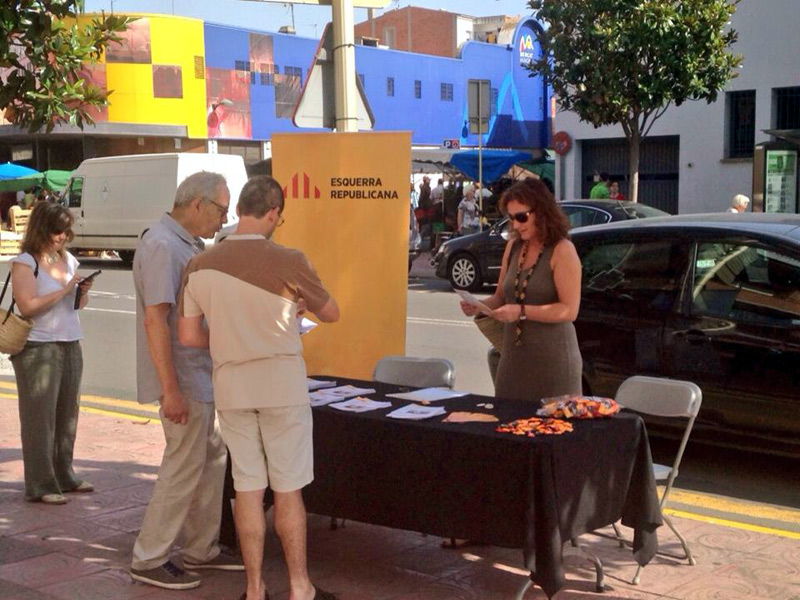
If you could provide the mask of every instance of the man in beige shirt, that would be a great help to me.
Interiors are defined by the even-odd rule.
[[[322,285],[315,271],[302,252],[280,246],[269,239],[283,220],[284,199],[280,185],[270,177],[262,176],[251,178],[241,191],[237,209],[240,219],[237,231],[208,251],[193,258],[185,271],[179,307],[178,337],[185,346],[210,348],[214,371],[214,397],[223,438],[229,449],[236,492],[235,519],[247,576],[247,591],[241,599],[262,600],[267,597],[262,571],[265,525],[263,498],[267,485],[273,490],[275,501],[275,528],[281,540],[290,578],[290,600],[329,600],[335,596],[314,587],[308,577],[306,555],[306,514],[300,490],[313,480],[312,420],[302,349],[296,319],[306,308],[324,322],[338,321],[339,307]]]

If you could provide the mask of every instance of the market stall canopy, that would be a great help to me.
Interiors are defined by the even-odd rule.
[[[59,191],[65,187],[71,175],[72,171],[53,170],[48,170],[41,173],[34,172],[28,175],[11,179],[0,179],[0,192],[5,191],[15,191],[26,190],[38,186],[53,191]]]
[[[8,162],[0,165],[0,180],[11,179],[15,179],[26,176],[37,174],[37,171],[28,167],[23,166]]]
[[[531,153],[513,150],[482,150],[483,180],[485,184],[491,183],[499,179],[508,172],[513,165],[525,161],[530,161],[532,157]],[[450,161],[453,166],[473,180],[478,180],[478,150],[467,150],[453,154]]]

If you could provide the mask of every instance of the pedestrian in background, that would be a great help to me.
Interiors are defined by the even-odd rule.
[[[727,213],[743,213],[748,207],[750,203],[750,198],[742,194],[737,194],[732,200],[731,207],[727,209]]]
[[[289,576],[290,596],[293,600],[335,600],[333,595],[313,586],[308,576],[306,550],[306,514],[301,490],[313,480],[312,416],[297,318],[306,308],[325,323],[339,320],[339,307],[323,286],[313,267],[300,251],[279,246],[270,239],[283,220],[284,199],[281,187],[272,177],[258,176],[251,178],[242,189],[236,211],[240,217],[236,234],[229,235],[223,243],[192,259],[187,268],[181,297],[179,328],[181,342],[191,347],[209,348],[214,362],[214,397],[223,436],[230,450],[236,499],[234,508],[235,522],[247,573],[247,590],[241,599],[260,600],[267,596],[262,570],[266,527],[263,502],[266,487],[273,490],[275,529],[281,540]]]
[[[457,232],[461,235],[467,235],[478,232],[480,228],[480,219],[479,208],[475,198],[475,190],[471,187],[466,190],[464,199],[459,203],[457,216],[458,222]]]
[[[608,199],[610,194],[609,185],[610,175],[606,172],[601,172],[599,176],[599,180],[592,188],[590,192],[590,199]]]
[[[620,192],[619,183],[615,181],[610,183],[609,190],[609,199],[619,201],[625,201],[625,196]]]
[[[177,321],[177,300],[184,270],[189,260],[204,249],[202,238],[212,238],[226,221],[230,196],[224,177],[216,173],[200,172],[187,177],[178,187],[172,211],[143,233],[136,251],[133,267],[137,309],[136,325],[137,345],[137,395],[140,403],[158,402],[166,443],[157,481],[132,553],[131,576],[134,580],[167,589],[182,590],[200,586],[201,578],[193,571],[203,569],[244,570],[241,561],[221,551],[218,544],[227,453],[215,420],[211,359],[208,350],[184,347],[178,342]],[[170,553],[180,535],[184,569],[170,562]]]
[[[53,504],[66,504],[65,492],[93,492],[93,485],[79,478],[73,470],[73,453],[79,413],[79,395],[83,364],[80,341],[83,337],[77,311],[74,307],[76,287],[80,285],[82,293],[79,308],[86,307],[91,280],[81,284],[77,272],[78,260],[64,248],[73,238],[72,227],[74,220],[69,210],[54,203],[39,203],[34,208],[29,219],[20,254],[12,260],[11,277],[14,298],[21,314],[34,322],[26,344],[21,352],[11,357],[18,389],[26,500]]]

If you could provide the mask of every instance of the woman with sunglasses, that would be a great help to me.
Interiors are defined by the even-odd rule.
[[[59,204],[43,202],[35,205],[29,219],[20,254],[12,260],[11,277],[14,298],[21,314],[34,322],[26,344],[21,352],[11,357],[17,383],[24,469],[26,500],[54,504],[66,504],[65,492],[93,492],[93,485],[76,477],[72,464],[79,409],[79,390],[83,367],[80,340],[83,336],[77,312],[74,308],[76,289],[79,285],[82,293],[79,307],[87,305],[91,280],[81,283],[76,271],[79,263],[64,247],[74,237],[71,229],[74,220],[69,210]]]
[[[582,392],[582,361],[573,322],[577,318],[580,302],[581,278],[581,263],[574,246],[568,238],[569,222],[542,181],[530,179],[515,184],[506,190],[501,197],[501,208],[509,217],[512,234],[506,247],[496,293],[484,302],[493,309],[492,316],[505,324],[503,345],[496,380],[496,397],[527,400],[539,403],[542,398]],[[478,309],[463,302],[462,309],[467,316],[474,316]]]

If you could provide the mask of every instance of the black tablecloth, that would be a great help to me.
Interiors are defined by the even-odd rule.
[[[526,437],[494,432],[497,423],[442,423],[442,416],[424,421],[395,420],[384,416],[393,409],[354,414],[323,406],[314,410],[315,481],[303,490],[308,512],[448,537],[463,538],[499,546],[524,549],[524,561],[533,581],[550,597],[564,585],[562,545],[571,539],[622,519],[623,524],[634,529],[633,555],[640,565],[647,564],[657,550],[656,528],[662,524],[645,425],[637,415],[622,413],[608,419],[572,421],[575,431],[558,436]],[[492,412],[503,423],[535,414],[531,404],[472,395],[432,404],[453,410]],[[392,400],[394,409],[409,402],[383,397],[385,393],[408,390],[399,386],[337,378],[337,383],[377,389],[369,398]],[[224,511],[223,542],[234,540],[230,510]],[[486,401],[495,405],[491,411],[475,406]]]

